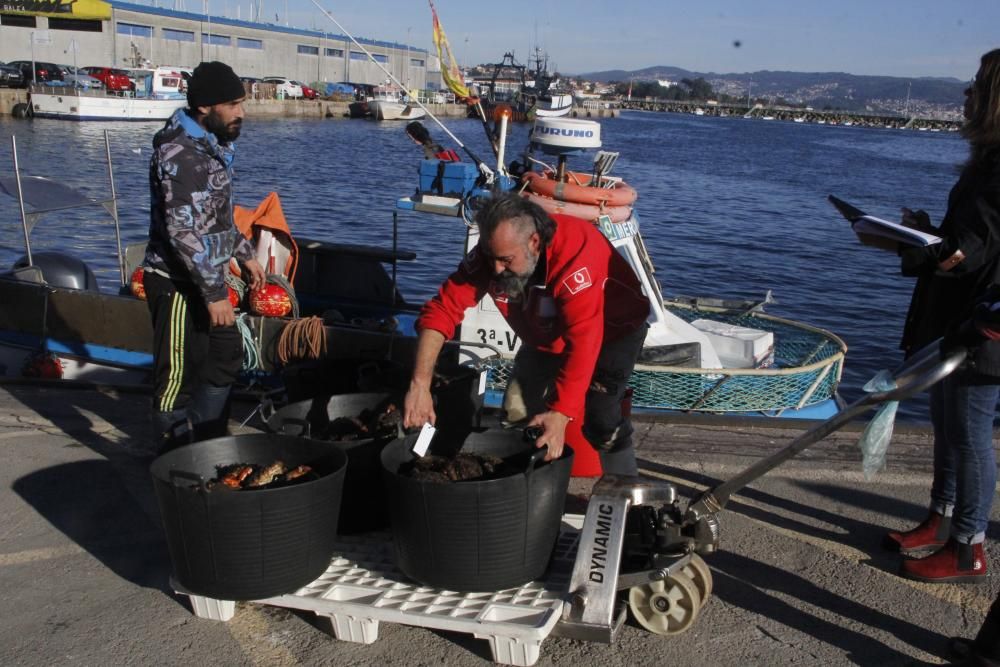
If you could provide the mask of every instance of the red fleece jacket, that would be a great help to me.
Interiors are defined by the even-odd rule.
[[[614,341],[636,330],[648,317],[650,305],[633,270],[592,223],[570,216],[555,214],[556,233],[545,249],[545,284],[530,287],[523,302],[511,302],[496,286],[491,268],[475,247],[465,258],[458,269],[444,282],[436,296],[426,303],[416,324],[417,330],[432,329],[451,339],[467,308],[475,306],[487,293],[493,298],[499,310],[523,342],[545,352],[561,355],[564,360],[555,381],[555,393],[547,399],[549,408],[579,420],[583,418],[586,392],[590,384],[602,343]]]

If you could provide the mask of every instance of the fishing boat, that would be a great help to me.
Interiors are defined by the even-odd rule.
[[[102,91],[66,88],[57,92],[47,88],[44,92],[32,92],[30,98],[30,113],[33,117],[82,121],[93,120],[110,121],[114,120],[135,121],[162,121],[167,119],[179,108],[185,107],[187,103],[183,97],[170,99],[146,98],[106,94]]]
[[[154,70],[142,70],[137,79],[136,91],[110,91],[103,89],[61,88],[34,86],[30,87],[27,113],[35,117],[70,120],[99,120],[160,121],[168,119],[177,109],[185,107],[184,80],[179,70],[162,67]]]
[[[380,99],[376,99],[368,100],[368,104],[371,118],[382,121],[387,120],[416,120],[422,118],[426,115],[424,110],[418,107],[397,99],[384,98]]]
[[[500,62],[493,64],[490,78],[479,83],[479,95],[484,111],[496,119],[501,112],[506,113],[511,121],[520,122],[532,120],[536,117],[564,117],[572,111],[574,101],[571,92],[560,88],[556,79],[548,70],[548,57],[537,48],[528,66],[518,63],[511,52],[506,52]],[[478,111],[470,108],[469,117],[477,117]]]
[[[108,134],[104,131],[108,164],[108,186],[105,196],[94,196],[49,178],[21,174],[15,137],[11,138],[14,174],[0,178],[0,192],[16,198],[22,212],[24,255],[9,269],[0,271],[0,341],[0,377],[30,377],[127,385],[148,385],[153,360],[151,323],[147,305],[138,295],[132,279],[143,258],[145,243],[122,248]],[[382,359],[402,364],[412,353],[412,325],[420,309],[403,301],[395,284],[395,264],[415,259],[416,254],[400,249],[330,243],[297,237],[298,269],[294,277],[294,298],[300,318],[274,317],[243,312],[240,319],[248,358],[243,379],[248,384],[279,384],[285,370],[306,364],[330,364],[341,360]],[[43,220],[48,223],[72,209],[93,209],[107,212],[113,225],[116,248],[119,283],[114,291],[101,290],[87,262],[64,251],[32,252],[31,233]],[[314,337],[309,343],[317,348],[325,341],[323,354],[281,359],[282,338],[309,316],[318,316],[319,328],[295,333]]]
[[[439,164],[433,160],[423,162],[418,194],[397,200],[397,209],[462,218],[468,253],[479,241],[473,218],[477,199],[497,188],[518,191],[550,212],[564,212],[592,221],[633,268],[652,304],[645,347],[631,379],[633,409],[662,410],[825,419],[841,409],[837,392],[846,350],[845,342],[829,331],[762,312],[771,295],[755,302],[698,297],[664,297],[642,235],[635,193],[622,179],[610,175],[619,153],[601,151],[601,124],[591,121],[560,118],[536,118],[524,163],[545,163],[533,155],[538,152],[557,157],[558,166],[513,177],[503,168],[503,149],[501,144],[494,182],[487,187],[475,165],[466,163]],[[520,341],[488,297],[467,314],[460,328],[459,341],[478,347],[467,351],[472,358],[488,344],[496,353],[481,362],[488,369],[486,405],[499,406]],[[589,150],[598,150],[590,173],[568,171],[566,157]],[[506,118],[501,118],[501,138],[506,134]]]

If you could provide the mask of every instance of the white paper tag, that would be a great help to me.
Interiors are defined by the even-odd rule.
[[[487,377],[488,373],[486,370],[480,372],[479,378],[478,391],[478,395],[484,395],[486,390]]]
[[[412,450],[417,456],[422,457],[425,455],[434,436],[436,431],[435,427],[429,423],[425,423],[422,428],[414,445]]]

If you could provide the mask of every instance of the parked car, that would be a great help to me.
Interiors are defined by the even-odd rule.
[[[11,88],[23,86],[23,79],[21,71],[18,67],[0,62],[0,86],[11,87]]]
[[[319,98],[319,93],[314,89],[299,81],[291,80],[290,82],[294,85],[298,85],[301,89],[304,98],[310,100]]]
[[[64,80],[68,86],[84,89],[103,89],[103,83],[99,80],[83,72],[82,68],[77,68],[70,65],[59,64],[57,66],[62,74]]]
[[[297,84],[286,77],[280,77],[272,76],[270,77],[264,77],[264,82],[276,84],[278,93],[282,95],[286,98],[303,98],[303,91],[301,85]]]
[[[22,85],[25,87],[32,83],[38,83],[58,85],[62,85],[63,81],[63,76],[57,65],[39,61],[34,61],[34,76],[32,70],[32,61],[28,60],[10,61],[8,64],[16,67],[20,70],[22,77]]]
[[[87,74],[101,81],[107,90],[112,91],[129,91],[134,90],[134,86],[130,80],[128,74],[122,69],[98,66],[89,66],[81,69]]]

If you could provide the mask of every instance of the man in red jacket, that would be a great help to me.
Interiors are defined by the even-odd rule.
[[[444,342],[452,337],[465,312],[489,294],[522,342],[504,401],[508,422],[529,419],[528,425],[542,428],[536,446],[548,446],[547,460],[561,456],[568,421],[582,420],[585,437],[600,453],[605,474],[637,475],[630,422],[621,415],[621,401],[645,337],[650,305],[633,270],[592,223],[565,215],[550,216],[535,204],[515,194],[501,194],[489,201],[476,216],[480,241],[423,309],[416,325],[419,335],[415,366],[404,408],[404,424],[409,427],[435,421],[430,385],[436,360]]]

